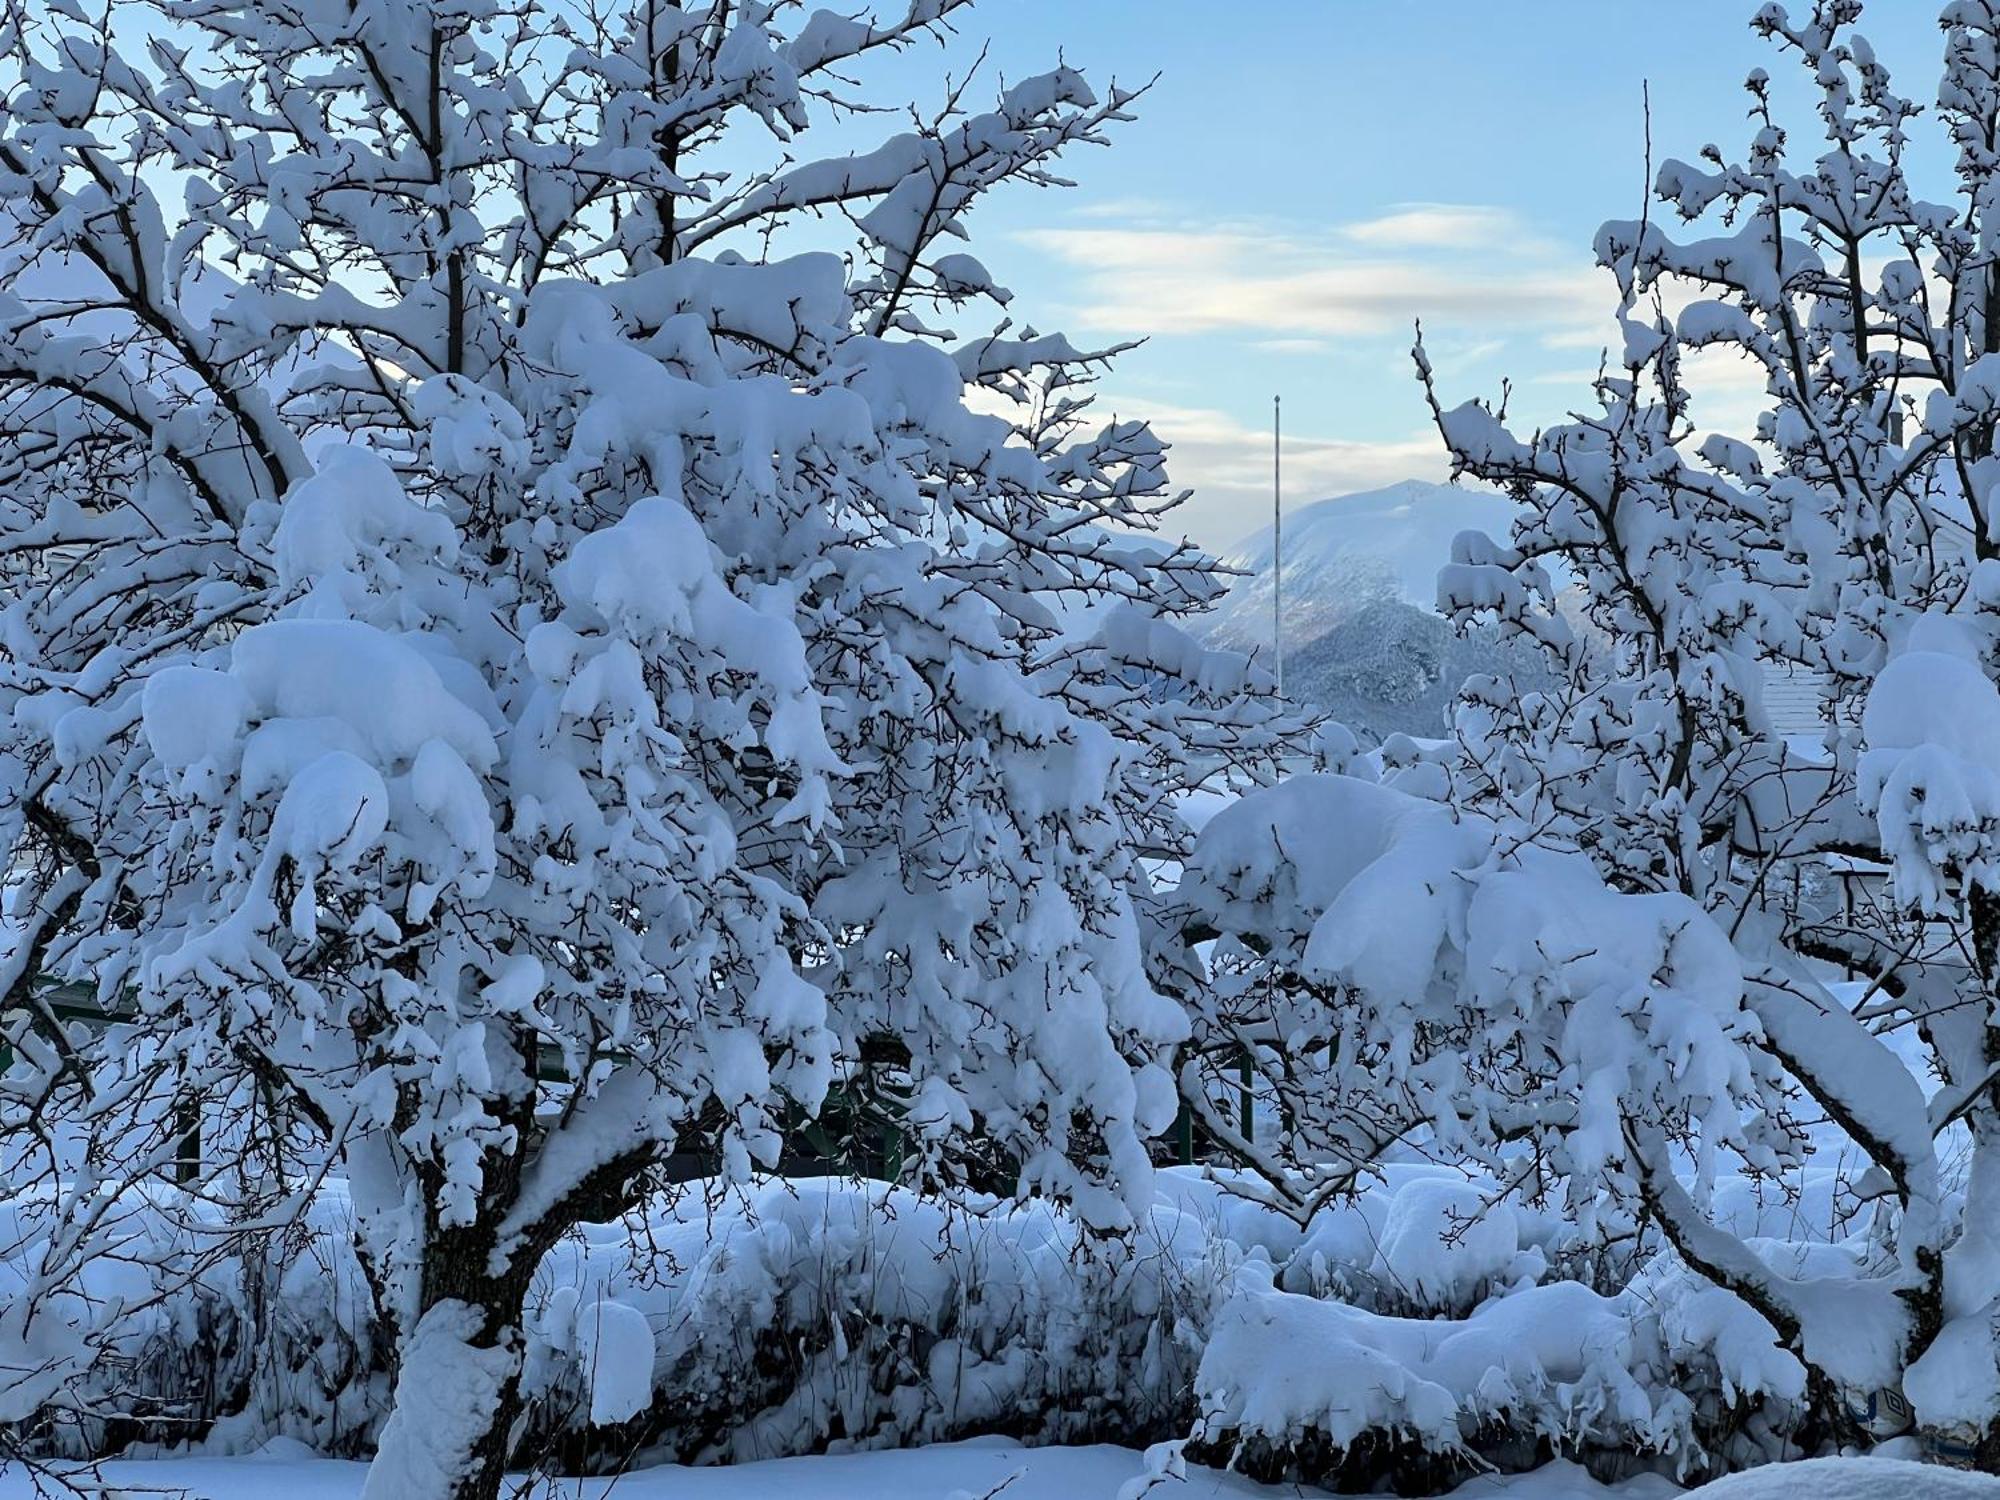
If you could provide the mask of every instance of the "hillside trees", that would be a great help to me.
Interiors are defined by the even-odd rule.
[[[958,20],[963,0],[922,0],[876,21],[750,3],[537,7],[517,0],[169,0],[102,13],[59,0],[9,12],[0,165],[9,268],[0,302],[0,828],[10,871],[0,1138],[38,1232],[20,1290],[0,1307],[0,1416],[61,1401],[117,1307],[90,1301],[133,1205],[168,1193],[219,1252],[291,1222],[329,1174],[350,1180],[360,1255],[400,1354],[400,1386],[367,1493],[401,1500],[494,1495],[519,1403],[521,1296],[538,1258],[567,1228],[638,1203],[677,1146],[699,1145],[735,1180],[775,1163],[788,1132],[830,1093],[886,1074],[903,1105],[913,1174],[949,1186],[971,1142],[1102,1231],[1123,1226],[1146,1190],[1147,1142],[1174,1114],[1169,1060],[1187,1025],[1150,979],[1143,859],[1182,852],[1177,789],[1271,755],[1281,737],[1242,661],[1200,653],[1168,623],[1217,589],[1205,557],[1145,536],[1172,502],[1159,443],[1141,423],[1084,419],[1097,352],[1011,323],[966,342],[945,326],[1009,299],[956,243],[984,193],[1059,182],[1057,159],[1128,117],[1134,94],[1059,66],[975,107],[971,83],[867,152],[812,159],[804,132],[845,109],[872,60]]]

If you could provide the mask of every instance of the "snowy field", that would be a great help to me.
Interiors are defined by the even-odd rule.
[[[917,1449],[786,1459],[721,1468],[657,1467],[621,1476],[577,1481],[535,1480],[514,1491],[510,1500],[889,1500],[980,1500],[999,1493],[1009,1500],[1118,1500],[1125,1487],[1147,1471],[1143,1453],[1110,1445],[1025,1449],[1006,1440],[984,1439]],[[366,1465],[312,1458],[301,1448],[277,1444],[258,1457],[108,1462],[97,1473],[118,1500],[170,1495],[178,1500],[356,1500]],[[1665,1480],[1648,1477],[1607,1488],[1573,1465],[1559,1462],[1528,1476],[1472,1481],[1453,1492],[1453,1500],[1653,1500],[1683,1493]],[[1264,1486],[1228,1473],[1190,1468],[1186,1479],[1164,1481],[1150,1492],[1151,1500],[1219,1500],[1223,1497],[1277,1497],[1327,1493],[1297,1486]],[[25,1479],[0,1477],[0,1500],[25,1500],[35,1492]]]

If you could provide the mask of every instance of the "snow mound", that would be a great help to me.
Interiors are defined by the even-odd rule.
[[[1992,832],[2000,814],[2000,698],[1979,660],[1977,642],[1959,621],[1927,615],[1915,622],[1905,649],[1891,659],[1871,687],[1862,719],[1867,746],[1859,765],[1860,805],[1876,815],[1883,853],[1894,862],[1896,899],[1932,911],[1948,911],[1947,869],[1961,868],[1970,880],[1990,885],[1998,881]]]
[[[2000,1478],[1901,1460],[1873,1458],[1826,1458],[1769,1465],[1725,1477],[1701,1487],[1695,1493],[1707,1500],[1789,1500],[1808,1495],[1815,1500],[1992,1500],[2000,1495]]]

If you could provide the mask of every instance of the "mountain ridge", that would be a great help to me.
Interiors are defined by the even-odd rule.
[[[1286,642],[1304,645],[1378,598],[1398,598],[1427,610],[1435,610],[1435,573],[1449,561],[1452,537],[1468,528],[1503,534],[1512,515],[1512,502],[1499,493],[1412,479],[1375,489],[1317,500],[1285,514],[1283,525]],[[1272,631],[1271,528],[1267,526],[1246,536],[1222,554],[1222,562],[1243,574],[1208,618],[1205,632],[1214,643],[1241,649],[1270,649]]]

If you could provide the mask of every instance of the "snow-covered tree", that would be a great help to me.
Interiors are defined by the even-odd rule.
[[[709,1151],[734,1179],[768,1166],[832,1091],[891,1090],[912,1174],[951,1184],[970,1144],[1098,1229],[1119,1229],[1146,1192],[1147,1141],[1175,1112],[1169,1062],[1186,1022],[1149,976],[1146,865],[1184,850],[1176,792],[1279,746],[1243,659],[1203,654],[1170,621],[1217,590],[1206,558],[1147,536],[1171,503],[1159,443],[1142,423],[1084,421],[1096,352],[1009,322],[967,342],[943,325],[1010,298],[956,243],[979,197],[1002,184],[1053,185],[1066,148],[1099,143],[1135,97],[1059,66],[974,109],[968,82],[870,151],[815,160],[798,152],[808,125],[859,114],[869,60],[947,29],[964,0],[921,0],[875,21],[763,3],[530,4],[522,0],[171,0],[110,10],[50,0],[7,10],[0,171],[6,233],[0,314],[0,830],[8,855],[3,1134],[9,1194],[40,1204],[20,1286],[0,1307],[0,1418],[58,1402],[123,1306],[132,1206],[168,1198],[216,1251],[291,1223],[328,1176],[349,1179],[360,1258],[400,1351],[397,1397],[367,1494],[396,1500],[495,1494],[519,1405],[521,1297],[543,1252],[579,1220],[612,1218],[652,1189],[675,1148]]]
[[[1491,620],[1545,650],[1559,681],[1531,694],[1476,679],[1461,697],[1452,750],[1392,769],[1381,786],[1328,777],[1257,793],[1208,825],[1182,891],[1191,936],[1220,936],[1190,1057],[1249,1056],[1281,1106],[1273,1129],[1233,1143],[1302,1215],[1399,1142],[1481,1166],[1501,1188],[1556,1202],[1607,1245],[1659,1243],[1726,1297],[1721,1386],[1789,1408],[1781,1424],[1813,1443],[1845,1436],[1845,1395],[1900,1386],[1925,1428],[1993,1468],[2000,1454],[2000,670],[2000,4],[1952,0],[1935,110],[1900,95],[1855,25],[1856,0],[1822,0],[1798,16],[1766,4],[1753,26],[1799,67],[1818,117],[1810,147],[1780,125],[1773,79],[1752,75],[1750,149],[1664,163],[1649,218],[1604,226],[1595,248],[1619,283],[1622,344],[1606,361],[1593,414],[1526,435],[1488,404],[1446,406],[1419,343],[1418,369],[1459,472],[1505,488],[1520,505],[1510,537],[1460,536],[1440,601],[1461,622]],[[1817,1138],[1857,1152],[1828,1244],[1777,1244],[1736,1232],[1711,1205],[1720,1178],[1795,1184]],[[1703,435],[1701,370],[1747,360],[1769,401],[1753,432]],[[1778,671],[1823,684],[1824,733],[1788,736],[1765,709],[1764,685]],[[1932,123],[1955,154],[1956,198],[1929,202],[1911,162]],[[1844,905],[1834,874],[1885,871],[1882,899]],[[1555,608],[1557,583],[1581,590],[1584,626]]]

